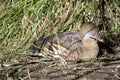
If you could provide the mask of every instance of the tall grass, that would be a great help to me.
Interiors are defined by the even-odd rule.
[[[102,24],[103,26],[102,28],[104,33],[106,33],[105,37],[107,40],[111,39],[118,44],[119,44],[120,40],[120,39],[115,39],[113,40],[112,35],[116,35],[116,36],[120,35],[120,11],[120,7],[119,0],[112,0],[114,1],[108,0],[110,1],[104,0],[78,0],[7,0],[3,1],[1,0],[0,3],[0,51],[1,49],[0,54],[4,54],[10,55],[22,53],[27,50],[31,42],[32,41],[42,36],[43,37],[53,34],[66,31],[67,30],[75,30],[79,28],[82,23],[87,21],[91,21],[97,24],[97,25]]]

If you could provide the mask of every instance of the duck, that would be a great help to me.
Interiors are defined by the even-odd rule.
[[[97,58],[99,51],[99,47],[97,43],[98,41],[100,42],[104,42],[104,41],[99,32],[98,28],[94,23],[90,22],[85,22],[85,23],[81,25],[80,29],[79,29],[75,31],[69,31],[63,32],[56,34],[54,34],[44,38],[41,38],[33,42],[33,43],[29,48],[29,52],[32,54],[41,55],[45,54],[50,55],[56,58],[60,58],[62,60],[60,61],[71,60],[90,60],[96,58]]]

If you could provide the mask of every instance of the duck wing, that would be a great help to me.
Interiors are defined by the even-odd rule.
[[[39,40],[35,41],[34,42],[30,47],[31,52],[33,52],[33,53],[37,51],[38,52],[42,51],[40,50],[43,49],[45,47],[46,48],[53,51],[52,45],[53,47],[55,43],[57,45],[58,45],[65,48],[65,49],[70,50],[74,50],[81,46],[81,39],[82,39],[80,34],[78,33],[80,32],[74,31],[66,31],[68,32],[63,32],[58,34],[54,34],[49,36],[45,38],[40,38]]]

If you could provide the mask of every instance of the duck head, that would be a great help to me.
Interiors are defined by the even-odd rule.
[[[101,42],[104,42],[103,38],[100,36],[99,31],[97,27],[94,23],[89,22],[85,22],[87,23],[84,23],[81,27],[79,31],[81,36],[82,36],[82,39],[90,39],[91,38],[97,40]]]

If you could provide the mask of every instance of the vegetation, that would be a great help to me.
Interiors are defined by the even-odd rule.
[[[80,28],[81,24],[87,21],[90,21],[96,23],[96,25],[100,26],[101,27],[103,36],[106,41],[105,45],[107,46],[108,44],[113,47],[114,46],[120,46],[120,5],[119,0],[0,0],[0,55],[1,61],[6,61],[6,62],[12,59],[20,57],[25,56],[25,52],[28,48],[33,40],[35,40],[41,37],[45,37],[51,34],[62,32],[69,30],[75,30],[79,28]]]

